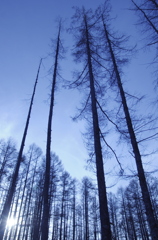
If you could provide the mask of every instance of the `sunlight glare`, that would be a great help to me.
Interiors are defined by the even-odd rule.
[[[16,223],[16,219],[14,218],[9,218],[7,221],[7,225],[9,228],[13,227]]]

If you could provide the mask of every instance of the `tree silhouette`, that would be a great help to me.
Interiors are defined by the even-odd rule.
[[[37,74],[36,78],[32,95],[29,109],[28,114],[24,131],[23,135],[19,152],[16,165],[14,171],[11,182],[7,197],[7,198],[4,205],[1,217],[0,228],[0,240],[4,239],[3,238],[4,233],[8,217],[11,206],[12,200],[15,192],[17,181],[19,170],[22,159],[23,152],[25,144],[25,142],[29,125],[29,123],[31,115],[32,107],[34,99],[36,88],[38,80],[39,73],[42,61],[42,59],[41,58],[39,65]]]
[[[55,54],[55,59],[53,75],[52,84],[51,94],[50,105],[48,121],[47,132],[46,152],[46,158],[45,177],[44,183],[43,198],[43,204],[44,202],[43,209],[42,223],[41,230],[41,240],[43,240],[48,239],[49,229],[50,209],[49,189],[50,187],[50,176],[51,156],[51,135],[53,111],[54,103],[54,98],[56,83],[57,73],[58,67],[58,63],[60,48],[60,42],[61,24],[61,20],[59,23],[58,35],[57,38]]]
[[[132,121],[127,103],[127,102],[120,75],[119,70],[116,59],[115,54],[112,47],[112,42],[110,39],[110,34],[107,29],[107,27],[105,21],[104,15],[102,13],[102,16],[101,16],[105,34],[105,37],[108,44],[109,52],[111,57],[111,61],[113,65],[113,69],[115,74],[116,80],[117,85],[119,90],[123,108],[125,116],[127,126],[133,151],[135,158],[138,174],[140,184],[142,193],[143,200],[145,205],[147,217],[151,232],[152,239],[157,239],[158,237],[158,229],[156,221],[152,207],[149,191],[147,185],[147,183],[143,166],[140,152],[137,140]]]
[[[77,79],[73,84],[74,86],[79,87],[83,86],[91,92],[87,99],[85,106],[87,106],[87,102],[91,99],[91,103],[90,103],[92,118],[92,123],[94,142],[94,149],[96,161],[96,166],[97,178],[99,197],[100,216],[101,224],[101,232],[102,240],[106,239],[111,240],[111,233],[109,217],[108,208],[106,189],[104,173],[103,161],[100,132],[99,121],[97,107],[97,96],[95,86],[94,67],[92,62],[93,58],[93,51],[92,46],[94,45],[93,38],[91,32],[92,23],[91,22],[93,18],[90,13],[90,11],[85,11],[84,7],[81,9],[76,9],[76,13],[73,18],[77,20],[75,21],[80,21],[81,26],[74,28],[74,32],[78,30],[81,34],[77,37],[76,44],[76,51],[74,54],[79,62],[84,57],[85,66],[84,69]]]

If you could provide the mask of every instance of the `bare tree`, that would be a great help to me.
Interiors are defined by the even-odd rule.
[[[74,15],[74,19],[80,23],[81,25],[74,28],[74,34],[76,35],[77,32],[80,32],[80,36],[77,35],[76,44],[76,49],[74,52],[76,59],[80,62],[85,62],[85,66],[83,71],[79,74],[78,78],[72,85],[85,88],[90,92],[88,96],[86,101],[84,110],[86,109],[90,100],[91,100],[90,106],[91,110],[92,118],[92,123],[94,142],[94,149],[96,161],[96,167],[98,187],[99,197],[100,216],[101,224],[101,230],[102,240],[108,239],[109,240],[111,239],[111,233],[109,217],[107,199],[105,180],[103,162],[102,150],[101,146],[100,131],[98,115],[97,106],[97,92],[95,88],[97,84],[97,82],[94,76],[94,72],[93,57],[93,48],[94,44],[92,34],[91,32],[92,28],[92,21],[93,17],[89,14],[88,10],[87,13],[83,7],[81,10],[79,9],[76,10],[76,14]]]
[[[11,182],[7,197],[2,213],[0,221],[0,240],[4,239],[3,238],[4,233],[8,217],[12,201],[14,193],[15,193],[16,185],[18,177],[19,170],[22,159],[23,152],[25,144],[25,142],[29,125],[29,123],[31,115],[32,107],[34,99],[36,89],[36,85],[37,85],[40,68],[42,61],[42,59],[41,58],[39,65],[35,82],[32,95],[29,109],[28,114],[24,131],[23,135],[19,152],[16,165],[15,167],[13,176]]]
[[[118,87],[119,92],[124,113],[128,131],[133,151],[137,168],[139,180],[141,188],[143,199],[145,205],[147,217],[150,228],[152,239],[157,239],[158,237],[158,229],[156,221],[154,215],[151,202],[150,195],[149,193],[145,175],[140,152],[137,139],[136,136],[133,125],[132,120],[128,106],[125,93],[121,79],[120,72],[118,64],[118,59],[116,58],[115,51],[112,49],[117,47],[118,42],[119,44],[119,39],[117,39],[117,43],[115,45],[114,43],[111,39],[111,38],[115,39],[113,34],[109,32],[106,22],[107,16],[106,8],[104,8],[103,13],[100,15],[102,23],[105,40],[105,45],[110,57],[110,61],[111,61],[114,80],[115,85]],[[118,45],[118,49],[119,47],[121,50],[121,46]]]
[[[46,158],[45,177],[44,183],[43,198],[43,214],[42,218],[41,235],[41,240],[45,240],[48,239],[49,229],[50,209],[49,196],[50,180],[50,176],[51,156],[51,140],[52,122],[53,112],[54,102],[54,98],[56,83],[58,67],[58,62],[60,50],[60,40],[61,26],[61,22],[60,20],[59,25],[58,34],[56,43],[55,58],[53,75],[51,92],[50,105],[48,121],[47,132],[46,152]]]
[[[0,141],[0,184],[2,184],[3,177],[6,176],[9,171],[9,168],[13,167],[14,161],[17,156],[16,155],[16,149],[15,144],[12,139],[9,139],[6,143],[3,139],[1,140]]]

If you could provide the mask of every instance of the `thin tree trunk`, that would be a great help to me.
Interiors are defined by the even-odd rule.
[[[35,82],[32,96],[29,109],[26,123],[24,131],[23,136],[19,153],[17,161],[13,175],[13,176],[8,193],[8,195],[3,209],[1,218],[0,227],[0,240],[4,239],[3,238],[6,225],[10,209],[11,205],[11,204],[16,187],[18,176],[20,166],[22,158],[26,138],[29,124],[29,119],[30,121],[32,107],[34,99],[34,97],[36,89],[36,85],[37,85],[40,68],[42,62],[42,58],[40,61],[38,70]]]
[[[129,223],[127,215],[127,206],[125,202],[125,198],[123,192],[124,191],[121,191],[122,197],[122,203],[123,211],[124,215],[123,213],[124,217],[124,221],[125,233],[126,239],[130,239],[130,232]]]
[[[18,211],[18,207],[19,203],[18,201],[20,194],[22,186],[22,181],[23,179],[21,175],[21,180],[19,186],[19,191],[18,189],[17,195],[17,199],[15,199],[15,197],[16,195],[14,195],[12,203],[11,207],[12,205],[12,207],[10,212],[14,212],[13,217],[12,215],[13,219],[17,219],[19,215],[17,215]],[[12,227],[11,230],[9,234],[9,239],[14,239],[15,232],[18,226],[16,221],[16,224],[14,228],[14,232]],[[13,208],[13,204],[14,206],[14,211]]]
[[[49,113],[48,121],[47,134],[46,153],[46,159],[45,178],[44,182],[43,199],[44,203],[43,210],[42,222],[41,231],[41,240],[46,240],[48,239],[49,229],[50,210],[49,197],[50,176],[51,158],[51,131],[53,111],[54,103],[54,98],[56,82],[57,70],[59,54],[60,38],[61,24],[59,24],[59,28],[57,40],[56,51],[54,68],[52,85],[51,94],[51,99]]]
[[[36,170],[38,157],[37,157],[35,161],[35,165],[32,178],[30,189],[28,196],[28,206],[26,212],[27,216],[26,217],[26,222],[28,220],[30,212],[32,198],[33,188],[35,182],[34,178],[35,179]],[[32,229],[32,224],[30,224],[30,228],[31,228],[30,232],[33,232],[31,231]],[[33,215],[32,213],[31,219],[32,221]],[[35,205],[32,206],[35,207]]]
[[[73,218],[72,223],[73,221],[73,227],[72,225],[73,229],[72,232],[73,232],[72,236],[73,234],[72,240],[75,240],[76,234],[76,187],[75,182],[74,180],[73,193],[73,204],[72,208],[73,214],[72,212]]]
[[[84,206],[85,212],[84,210],[85,214],[85,235],[84,240],[89,240],[89,221],[88,214],[89,210],[88,205],[88,190],[87,181],[85,181],[84,184]]]
[[[62,197],[61,202],[62,200],[61,204],[61,208],[60,221],[60,231],[59,229],[60,235],[59,240],[62,240],[63,232],[63,220],[64,214],[65,208],[64,210],[65,206],[64,202],[65,200],[64,201],[65,195],[65,184],[64,182],[63,188]]]
[[[128,220],[130,224],[130,234],[133,240],[137,240],[136,228],[135,223],[133,217],[131,203],[130,205],[129,199],[127,204],[129,215],[129,220]]]
[[[26,215],[26,211],[28,203],[28,195],[27,193],[25,200],[24,201],[24,205],[22,215],[20,217],[20,221],[21,219],[20,224],[18,223],[20,226],[20,228],[18,234],[16,234],[15,239],[19,240],[22,239],[23,233],[24,235],[25,225],[27,224]]]
[[[43,184],[44,180],[43,179],[43,175],[41,175],[41,177],[38,188],[36,192],[36,197],[35,201],[33,217],[32,222],[32,234],[31,232],[32,238],[30,239],[35,240],[39,240],[40,238],[41,225],[42,213],[42,202],[43,198],[42,194],[43,188]],[[41,186],[42,184],[42,188]]]
[[[34,180],[36,172],[36,169],[38,157],[37,157],[35,161],[35,168],[33,173],[32,180],[30,184],[30,188],[27,190],[28,194],[26,194],[26,198],[24,206],[23,213],[21,219],[22,217],[22,221],[20,222],[24,222],[24,226],[23,235],[26,232],[25,237],[25,238],[27,237],[27,233],[28,231],[25,231],[26,228],[29,229],[27,225],[28,221],[30,221],[30,213],[31,203],[33,188]],[[20,231],[21,233],[21,229],[20,229],[17,240],[19,240],[21,236]],[[29,165],[30,165],[32,158],[32,153],[31,151]],[[27,178],[26,176],[25,185],[27,182]],[[31,150],[32,151],[34,151],[33,147]],[[28,169],[29,171],[29,167],[28,165]],[[24,216],[25,214],[25,218]]]
[[[20,204],[18,212],[17,222],[17,226],[21,225],[19,223],[21,219],[20,217],[22,210],[22,206],[24,205],[23,209],[24,207],[25,209],[25,205],[24,203],[26,202],[26,198],[25,200],[24,198],[26,187],[28,177],[30,165],[32,158],[32,151],[31,151],[28,164],[26,172],[26,174],[23,188],[22,195],[20,198]],[[18,228],[16,228],[16,230],[14,234],[14,239],[16,239],[18,234]],[[22,215],[24,214],[23,212]],[[24,212],[24,209],[23,210]],[[23,222],[23,219],[22,220]]]
[[[101,146],[100,135],[99,123],[97,109],[96,103],[96,99],[94,83],[94,79],[92,67],[91,57],[91,53],[89,41],[89,35],[86,17],[86,15],[84,19],[86,31],[86,46],[88,62],[89,76],[90,84],[91,98],[92,110],[93,126],[94,140],[94,144],[96,160],[97,180],[98,184],[99,200],[100,211],[101,229],[101,239],[104,240],[110,240],[112,239],[110,226],[110,222],[108,209],[107,196],[106,189],[104,172],[103,161]]]
[[[133,127],[132,122],[127,104],[127,103],[126,99],[121,80],[116,61],[114,53],[111,44],[104,20],[102,15],[102,19],[106,38],[108,42],[109,46],[110,53],[114,68],[114,70],[116,75],[118,87],[120,92],[120,94],[122,101],[124,112],[130,138],[136,162],[137,170],[142,193],[142,195],[146,211],[148,221],[150,229],[152,240],[154,240],[158,239],[158,228],[154,215],[151,202],[150,195],[148,189],[144,171],[143,167],[140,153],[135,133]]]

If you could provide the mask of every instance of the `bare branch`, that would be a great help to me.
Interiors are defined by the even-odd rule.
[[[78,116],[71,118],[74,120],[72,121],[76,121],[80,116],[81,118],[81,116],[85,110],[88,104],[90,97],[90,92],[89,94],[84,107],[81,111]]]
[[[83,70],[80,74],[78,78],[76,78],[78,79],[73,82],[69,84],[69,88],[73,88],[73,84],[75,87],[81,85],[83,80],[84,79],[85,79],[86,75],[87,77],[87,72],[83,78],[81,77],[83,76],[84,73],[87,67],[87,64],[86,64]],[[81,78],[82,78],[83,79],[82,80],[79,84],[78,82]]]
[[[109,117],[106,113],[102,108],[98,101],[96,100],[97,103],[99,107],[102,112],[106,117],[109,121],[110,122],[115,126],[118,131],[119,132],[124,135],[125,135],[119,128],[117,125],[117,124],[114,123]]]
[[[147,140],[151,140],[155,138],[154,137],[158,135],[158,133],[154,134],[150,136],[139,141],[137,142],[139,143]]]
[[[119,160],[115,152],[112,148],[107,142],[104,137],[101,131],[100,129],[100,131],[101,137],[107,146],[109,149],[110,147],[110,149],[114,155],[120,167],[122,175],[123,175],[124,170],[123,169]]]

